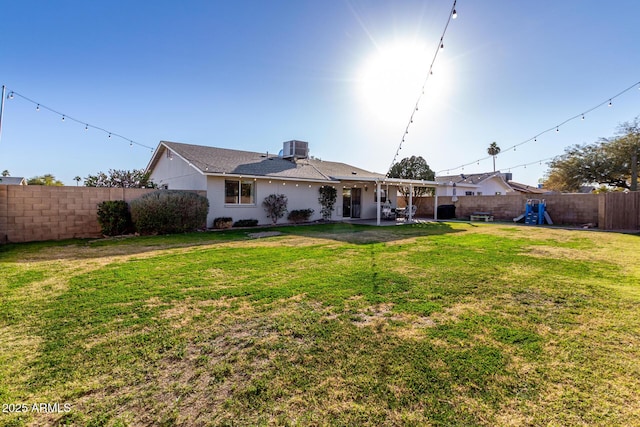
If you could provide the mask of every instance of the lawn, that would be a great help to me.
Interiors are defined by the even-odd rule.
[[[242,230],[169,236],[0,245],[0,425],[155,426],[243,426],[268,425],[411,426],[580,425],[619,426],[640,425],[640,236],[495,224],[437,223],[397,227],[369,227],[342,224],[277,228],[280,235],[257,238]]]

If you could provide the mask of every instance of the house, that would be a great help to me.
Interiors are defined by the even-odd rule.
[[[27,185],[27,180],[23,177],[0,176],[0,185]]]
[[[235,221],[245,219],[257,219],[260,225],[270,223],[262,206],[263,199],[271,194],[285,194],[288,199],[288,210],[314,209],[312,220],[321,219],[321,207],[318,201],[320,186],[330,185],[337,189],[337,200],[331,220],[355,219],[377,219],[379,224],[382,204],[386,202],[388,195],[396,194],[398,185],[417,185],[435,187],[435,182],[389,179],[383,175],[343,163],[315,159],[309,156],[309,144],[304,141],[293,140],[284,142],[281,154],[277,155],[266,152],[253,152],[164,141],[160,142],[146,169],[154,183],[165,189],[205,190],[210,204],[207,224],[211,225],[216,217],[230,217]],[[390,201],[394,207],[398,201],[392,196]]]
[[[458,196],[503,195],[515,192],[514,188],[509,185],[512,175],[511,173],[502,173],[498,172],[492,172],[473,174],[463,174],[447,176],[438,176],[434,179],[439,185],[436,191],[436,196]]]

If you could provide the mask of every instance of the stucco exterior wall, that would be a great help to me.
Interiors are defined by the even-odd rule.
[[[176,155],[172,154],[172,159],[165,154],[159,160],[151,175],[151,180],[161,188],[166,185],[167,189],[184,190],[207,190],[207,178],[195,168],[191,166]]]
[[[478,185],[470,185],[463,183],[456,183],[456,194],[458,197],[465,196],[465,192],[472,191],[476,196],[479,193],[484,196],[494,196],[498,191],[502,195],[515,192],[511,188],[507,186],[501,178],[493,177],[484,181]],[[453,196],[453,187],[450,185],[438,186],[436,190],[438,196]]]
[[[208,226],[212,226],[214,219],[220,217],[230,217],[235,221],[246,219],[257,219],[260,224],[271,224],[271,220],[267,216],[262,204],[263,200],[271,194],[285,194],[288,199],[288,210],[307,209],[313,209],[314,213],[310,219],[312,221],[321,219],[320,211],[321,207],[318,201],[320,183],[313,183],[301,181],[292,181],[261,179],[254,179],[255,203],[250,205],[225,204],[225,179],[237,180],[237,177],[219,177],[209,176],[207,180],[207,196],[211,205],[207,221]],[[286,216],[277,223],[287,223]]]

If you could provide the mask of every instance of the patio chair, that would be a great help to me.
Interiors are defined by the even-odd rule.
[[[381,207],[381,215],[382,219],[386,219],[387,220],[391,219],[395,219],[395,213],[390,204],[386,204]]]
[[[417,207],[416,205],[412,205],[410,210],[411,214],[410,216],[409,214],[409,209],[407,208],[405,208],[403,214],[405,218],[405,219],[409,219],[409,218],[411,215],[411,218],[415,218],[415,216],[417,211]]]

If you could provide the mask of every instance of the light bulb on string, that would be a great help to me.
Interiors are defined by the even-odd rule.
[[[456,9],[453,9],[452,15],[452,19],[456,19],[458,15],[457,16],[457,12]]]
[[[37,103],[36,111],[40,111],[39,103],[38,105]]]
[[[610,99],[608,105],[610,107],[612,106],[612,102]]]
[[[14,93],[13,91],[9,93],[8,98],[9,99],[14,99]]]
[[[65,115],[62,116],[62,120],[64,123],[65,119]]]
[[[108,136],[109,140],[111,137],[111,133],[109,133]]]
[[[559,127],[557,127],[556,130],[556,132],[559,132]]]
[[[441,41],[440,49],[444,49],[444,45]]]
[[[85,127],[85,131],[89,130],[88,129],[88,124],[86,124]]]

